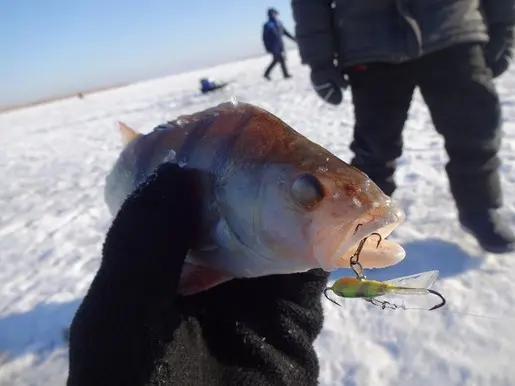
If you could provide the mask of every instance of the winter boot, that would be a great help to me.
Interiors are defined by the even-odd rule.
[[[485,251],[498,254],[511,252],[515,251],[515,236],[506,220],[502,218],[500,214],[494,209],[479,211],[461,211],[459,214],[459,220],[464,230],[474,236],[480,245]]]

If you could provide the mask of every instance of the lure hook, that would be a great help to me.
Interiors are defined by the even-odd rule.
[[[341,306],[341,305],[332,299],[327,295],[327,293],[330,289],[332,292],[332,288],[330,287],[328,287],[324,289],[323,293],[326,298],[327,299],[338,306],[342,307]]]
[[[350,259],[350,266],[353,271],[358,279],[366,278],[363,273],[363,268],[359,261],[359,257],[362,251],[367,240],[374,235],[378,237],[378,241],[376,247],[378,248],[383,239],[382,235],[376,232],[375,232],[361,240],[355,252]],[[356,228],[354,233],[356,233],[359,228],[363,224],[358,224]]]
[[[381,243],[383,239],[383,236],[380,234],[376,232],[375,232],[371,234],[369,234],[371,235],[367,237],[367,239],[374,235],[378,237],[378,241],[376,246],[376,250],[378,248]]]
[[[420,309],[418,308],[407,308],[404,304],[400,305],[386,301],[381,301],[377,299],[370,298],[365,300],[375,306],[380,307],[383,311],[387,308],[394,310],[399,309],[407,310],[410,309]],[[443,295],[436,291],[431,289],[427,289],[428,292],[438,297],[441,301],[437,304],[427,310],[429,311],[438,309],[442,307],[446,304],[446,300]]]
[[[436,291],[431,289],[427,289],[428,292],[440,298],[441,302],[437,304],[428,310],[434,310],[438,309],[442,307],[446,304],[446,300],[443,295]]]
[[[358,247],[355,252],[351,258],[356,258],[354,259],[359,260],[359,256],[361,253],[365,243],[369,238],[373,236],[377,236],[378,237],[378,241],[376,247],[377,248],[378,248],[383,239],[382,235],[376,232],[375,232],[373,233],[372,233],[368,236],[362,239],[359,244]],[[360,225],[362,224],[357,224]]]
[[[383,238],[382,235],[376,232],[372,233],[361,241],[360,245],[364,243],[368,238],[374,235],[378,236],[378,238],[379,238],[376,249],[379,246]],[[355,235],[358,231],[363,225],[364,224],[361,223],[357,224],[354,230],[353,235]]]

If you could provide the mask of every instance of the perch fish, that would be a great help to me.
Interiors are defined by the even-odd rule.
[[[176,162],[182,167],[200,170],[202,175],[204,219],[202,237],[189,252],[184,264],[178,292],[185,295],[197,293],[234,278],[245,278],[302,272],[315,268],[321,268],[327,271],[349,266],[349,261],[361,240],[375,232],[382,235],[383,241],[378,247],[374,241],[365,244],[359,257],[363,268],[381,268],[399,263],[406,255],[401,245],[385,238],[404,221],[404,212],[364,174],[302,135],[272,113],[252,104],[232,102],[226,102],[209,109],[180,117],[157,127],[147,134],[142,134],[120,122],[119,126],[123,140],[123,148],[106,179],[104,199],[112,215],[116,215],[126,197],[163,162]]]

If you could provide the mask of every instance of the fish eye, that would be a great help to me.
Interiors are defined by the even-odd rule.
[[[291,187],[291,191],[294,198],[300,205],[308,209],[313,207],[320,203],[323,199],[325,194],[325,190],[322,184],[317,177],[312,174],[306,173],[298,176],[293,183]]]

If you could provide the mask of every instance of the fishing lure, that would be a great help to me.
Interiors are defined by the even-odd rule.
[[[356,251],[350,259],[350,266],[357,277],[344,277],[335,281],[331,287],[327,287],[324,291],[324,296],[329,300],[339,306],[341,306],[327,295],[328,291],[332,291],[338,296],[346,298],[360,298],[370,303],[383,309],[409,309],[403,304],[400,305],[384,300],[377,299],[389,295],[427,295],[431,294],[437,296],[441,302],[428,309],[435,310],[442,307],[446,304],[446,299],[438,292],[430,288],[436,280],[440,271],[434,270],[397,278],[386,281],[368,280],[363,273],[363,268],[359,262],[359,256],[367,239],[366,237],[360,243]],[[382,240],[382,236],[377,233],[373,233],[368,237],[375,236],[379,238],[377,245],[379,246]]]
[[[431,294],[440,298],[440,302],[428,310],[435,310],[442,307],[446,304],[446,300],[440,293],[429,288],[438,277],[439,271],[435,270],[398,278],[387,281],[370,280],[365,278],[353,277],[344,277],[336,280],[332,286],[325,289],[324,294],[326,298],[335,304],[340,306],[341,305],[328,296],[328,291],[332,291],[337,295],[344,298],[361,298],[374,305],[379,306],[383,309],[408,309],[404,304],[400,305],[384,300],[377,299],[387,295],[427,295]]]

